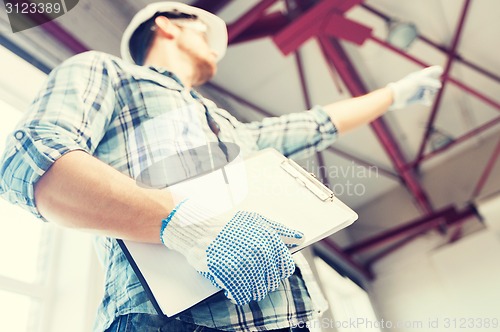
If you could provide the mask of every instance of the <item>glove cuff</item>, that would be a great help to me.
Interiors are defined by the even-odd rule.
[[[398,96],[397,84],[394,82],[390,83],[385,86],[390,89],[392,93],[392,102],[390,106],[388,108],[389,111],[392,111],[400,108],[404,105],[399,105]]]
[[[174,207],[174,208],[165,219],[162,220],[162,225],[160,231],[160,238],[163,244],[166,245],[165,240],[164,242],[165,230],[166,228],[172,220],[174,216],[178,211],[181,206],[188,200],[186,199],[184,199]]]
[[[162,225],[160,233],[160,237],[163,244],[168,248],[178,251],[188,257],[199,251],[194,249],[206,248],[214,240],[209,234],[218,234],[224,225],[219,219],[216,214],[206,208],[201,206],[191,199],[185,199],[178,204],[172,211],[167,218],[162,221]]]

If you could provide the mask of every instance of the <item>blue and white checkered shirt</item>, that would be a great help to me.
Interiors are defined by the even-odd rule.
[[[35,205],[33,185],[58,158],[71,150],[84,150],[134,179],[146,168],[156,161],[211,142],[217,142],[217,138],[207,124],[206,110],[220,126],[219,139],[237,144],[244,156],[251,152],[268,147],[273,147],[288,157],[297,158],[305,157],[330,145],[336,138],[337,132],[328,115],[319,107],[307,112],[294,113],[250,123],[242,123],[193,90],[185,88],[175,75],[159,68],[134,66],[104,53],[88,52],[73,57],[51,72],[44,87],[15,131],[8,137],[6,150],[1,162],[0,194],[4,198],[28,210],[43,220]],[[306,262],[299,253],[294,258],[300,272],[283,281],[281,286],[261,301],[242,306],[233,305],[222,294],[183,313],[178,319],[196,324],[229,331],[248,331],[278,329],[316,318],[326,308],[326,304]],[[115,239],[100,237],[97,242],[97,248],[105,267],[105,294],[97,316],[95,331],[104,331],[117,316],[132,313],[156,313],[144,290],[117,243]]]

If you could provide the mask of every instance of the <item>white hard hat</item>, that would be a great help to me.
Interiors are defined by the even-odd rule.
[[[227,30],[225,22],[222,19],[211,13],[202,9],[184,4],[184,3],[165,1],[150,4],[140,11],[135,15],[123,34],[121,42],[121,55],[123,59],[132,63],[136,63],[132,55],[136,50],[133,49],[134,45],[131,45],[131,39],[141,25],[159,13],[179,13],[191,15],[195,15],[200,20],[207,25],[207,40],[211,49],[216,52],[218,62],[224,55],[227,48]]]

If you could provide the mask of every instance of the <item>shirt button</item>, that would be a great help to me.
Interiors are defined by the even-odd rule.
[[[14,135],[14,137],[18,140],[22,140],[20,139],[24,138],[24,132],[23,132],[19,130],[20,131],[16,131]]]

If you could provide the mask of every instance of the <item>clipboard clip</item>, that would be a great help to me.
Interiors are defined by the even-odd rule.
[[[292,160],[288,159],[281,162],[280,166],[284,170],[298,182],[305,187],[322,201],[324,202],[329,201],[333,201],[334,193],[321,182],[311,173],[309,173],[296,163]]]

